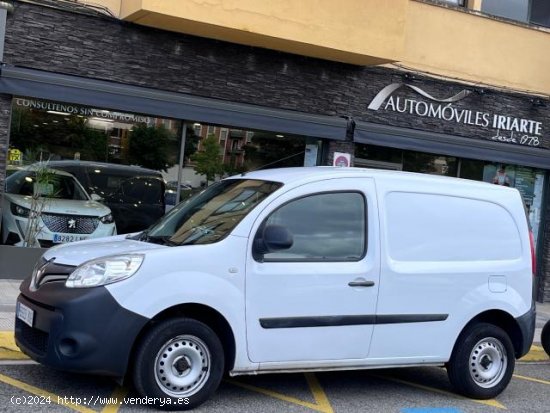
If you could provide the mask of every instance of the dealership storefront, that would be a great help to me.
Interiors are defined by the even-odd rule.
[[[550,109],[534,97],[501,90],[465,86],[453,81],[406,75],[399,71],[380,67],[367,68],[309,58],[151,29],[121,22],[117,20],[77,14],[22,2],[7,21],[4,65],[0,77],[0,181],[5,170],[44,159],[99,162],[154,167],[135,157],[146,152],[133,135],[139,126],[165,130],[165,165],[182,165],[182,140],[194,134],[202,139],[214,134],[222,157],[240,171],[265,167],[332,165],[336,155],[353,166],[382,168],[459,177],[515,187],[522,193],[537,241],[540,286],[538,299],[550,300],[550,214],[546,214],[550,158]],[[38,43],[31,35],[34,23],[55,24],[56,29]]]

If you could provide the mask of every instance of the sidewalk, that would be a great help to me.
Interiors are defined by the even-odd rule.
[[[14,316],[16,299],[19,293],[19,286],[22,280],[0,280],[0,331],[12,331],[14,327]],[[547,321],[550,320],[550,303],[537,303],[537,314],[535,336],[534,343],[540,343],[540,336],[542,328]]]

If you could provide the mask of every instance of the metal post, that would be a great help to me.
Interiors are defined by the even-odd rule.
[[[180,152],[178,168],[177,188],[176,193],[176,206],[180,202],[181,186],[181,182],[183,171],[182,173],[185,151],[186,135],[187,123],[183,122],[180,148]]]

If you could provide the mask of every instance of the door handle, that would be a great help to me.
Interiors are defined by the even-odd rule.
[[[348,286],[353,287],[371,287],[375,285],[375,282],[373,281],[361,280],[356,280],[348,283]]]

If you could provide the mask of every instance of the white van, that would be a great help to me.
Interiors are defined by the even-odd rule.
[[[532,296],[534,265],[533,245],[521,197],[517,190],[486,183],[416,174],[363,169],[318,167],[258,171],[225,179],[171,210],[162,220],[145,232],[55,247],[46,252],[29,279],[22,284],[16,315],[16,341],[22,350],[40,363],[64,370],[132,378],[138,393],[163,401],[164,408],[190,409],[202,403],[216,390],[225,371],[232,375],[416,366],[446,366],[450,380],[458,392],[472,398],[493,398],[505,389],[512,376],[516,359],[527,353],[534,335],[535,308]]]

